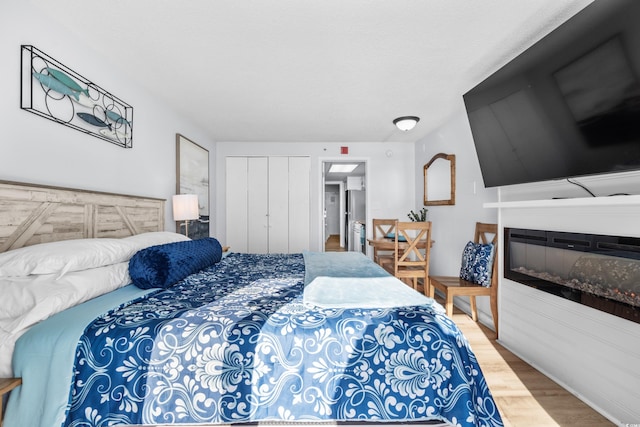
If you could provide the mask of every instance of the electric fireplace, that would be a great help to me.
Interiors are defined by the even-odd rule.
[[[504,277],[511,280],[635,322],[640,323],[640,238],[509,228],[504,228],[504,246],[505,254]]]

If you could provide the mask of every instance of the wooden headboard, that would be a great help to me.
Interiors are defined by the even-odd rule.
[[[124,237],[151,231],[164,231],[164,199],[152,198],[39,185],[4,181],[0,181],[0,252],[40,243],[72,239],[100,237]]]

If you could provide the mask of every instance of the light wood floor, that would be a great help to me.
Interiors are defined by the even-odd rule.
[[[325,251],[329,252],[330,251],[345,251],[345,248],[340,246],[340,236],[338,235],[330,235],[326,242],[325,243]]]
[[[493,331],[473,321],[464,313],[456,309],[452,318],[468,339],[472,349],[476,355],[503,419],[505,426],[529,427],[560,426],[600,427],[615,425],[609,421],[570,393],[498,344]]]

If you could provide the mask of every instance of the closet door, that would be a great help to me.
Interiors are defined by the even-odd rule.
[[[269,234],[268,238],[269,246],[269,253],[289,253],[289,223],[290,219],[289,210],[289,189],[291,178],[289,175],[289,157],[269,157],[268,185],[269,225]]]
[[[295,253],[304,251],[310,249],[310,239],[309,235],[310,225],[310,157],[290,157],[289,160],[289,222],[288,226],[289,230],[289,253]]]
[[[226,157],[226,242],[220,242],[224,245],[228,245],[236,252],[247,252],[248,248],[248,231],[247,227],[248,219],[248,200],[247,196],[248,186],[248,159],[244,157]]]
[[[232,251],[252,253],[291,253],[309,250],[310,182],[310,157],[226,157],[226,201],[227,245],[231,246]]]
[[[248,200],[247,207],[247,221],[248,241],[247,252],[252,253],[270,253],[269,240],[269,227],[270,223],[269,212],[269,194],[268,171],[269,169],[268,158],[264,157],[249,157],[247,174],[248,186],[246,194]]]

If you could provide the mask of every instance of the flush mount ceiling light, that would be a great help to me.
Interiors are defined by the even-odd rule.
[[[394,125],[399,129],[403,131],[408,131],[414,128],[420,119],[416,116],[403,116],[397,118],[393,120]]]
[[[339,164],[333,163],[335,164],[332,164],[328,172],[331,173],[349,173],[353,171],[353,170],[357,168],[358,164]]]

